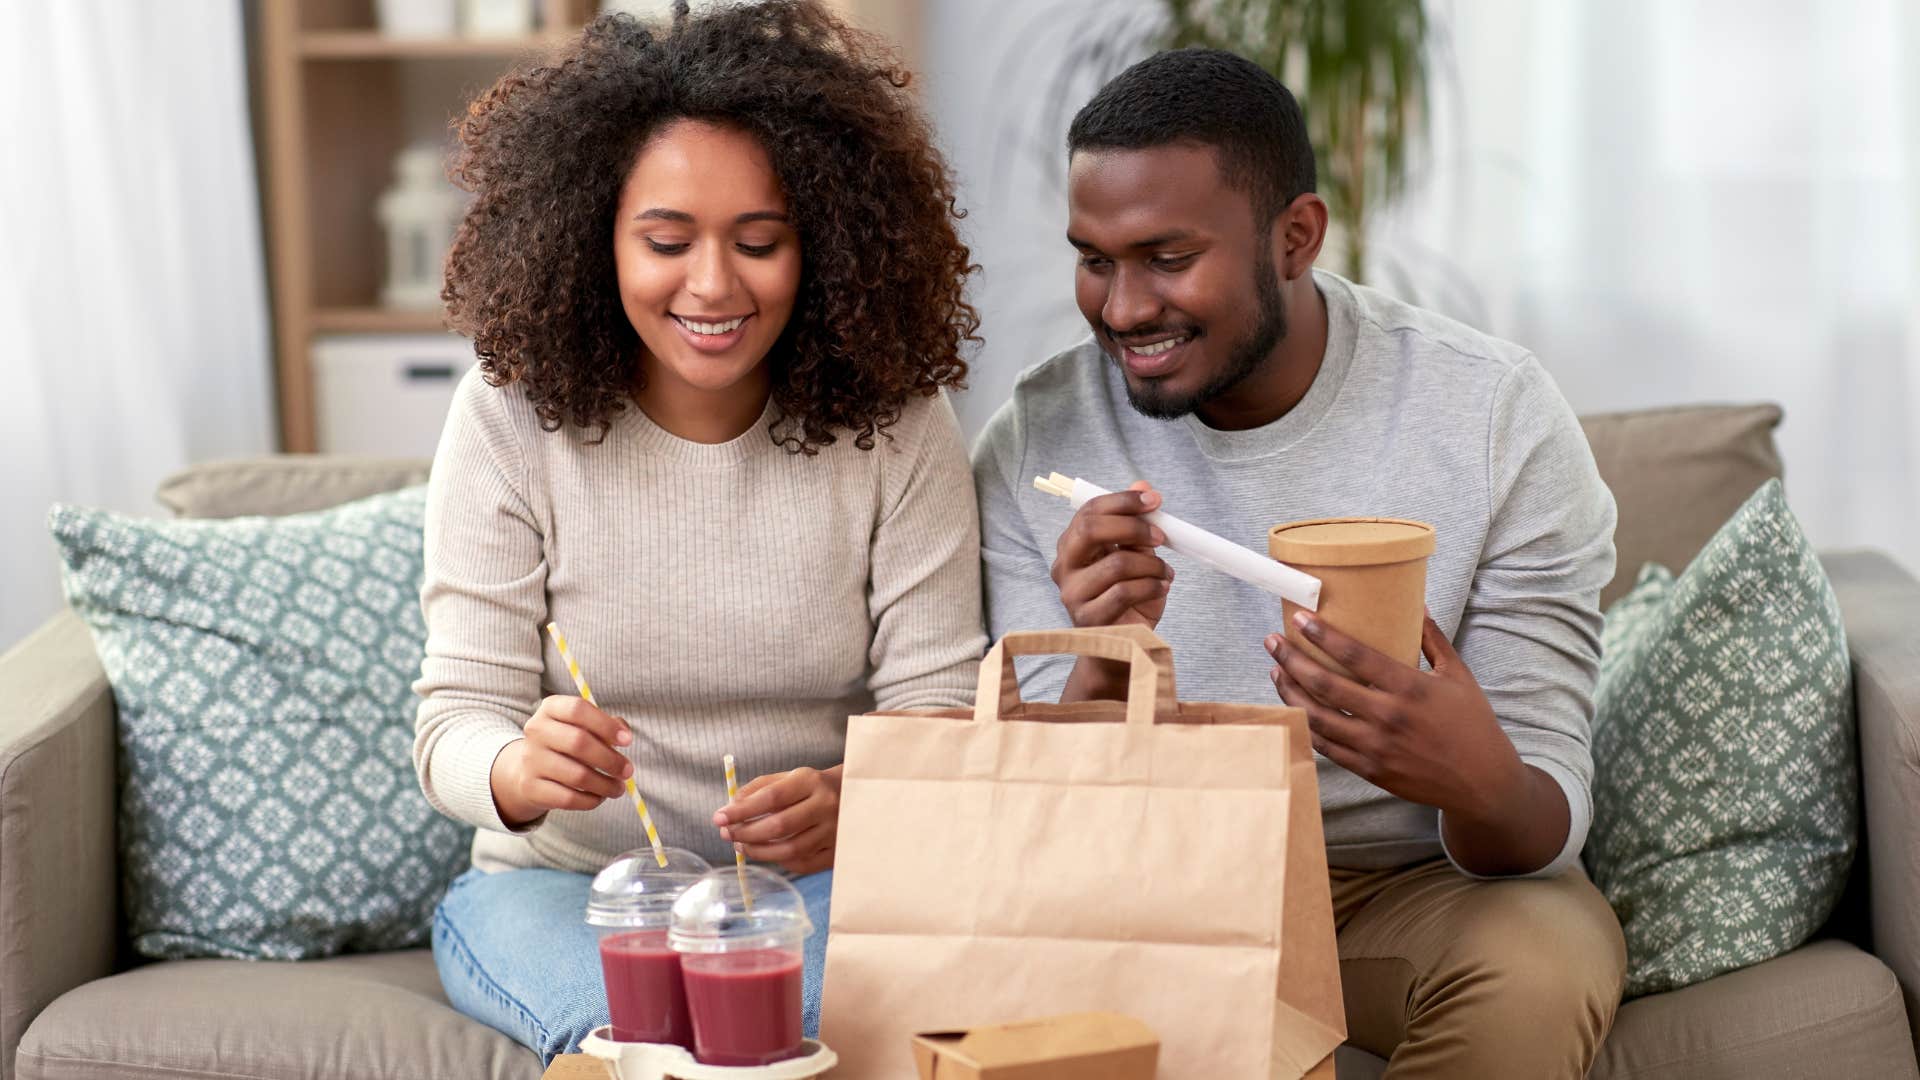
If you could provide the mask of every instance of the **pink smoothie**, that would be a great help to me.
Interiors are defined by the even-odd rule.
[[[680,955],[668,947],[664,928],[604,935],[599,945],[614,1040],[620,1041],[675,1044],[693,1050],[694,1045],[687,995],[683,987]]]
[[[693,1025],[696,1056],[701,1063],[722,1066],[758,1066],[794,1057],[801,1049],[802,954],[796,950],[764,949],[741,952],[685,956],[684,979]]]

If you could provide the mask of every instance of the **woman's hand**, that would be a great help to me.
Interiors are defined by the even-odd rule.
[[[724,839],[753,859],[774,863],[797,875],[830,869],[834,863],[841,784],[842,765],[823,770],[804,768],[759,777],[740,789],[735,799],[713,815]]]
[[[524,738],[511,743],[496,756],[489,779],[496,807],[507,826],[519,829],[553,810],[592,810],[608,799],[624,795],[624,782],[634,768],[615,747],[630,745],[633,738],[625,723],[579,697],[549,696],[524,726]]]

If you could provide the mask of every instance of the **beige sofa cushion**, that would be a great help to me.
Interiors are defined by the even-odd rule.
[[[1919,1076],[1899,985],[1884,963],[1848,943],[1830,940],[1811,943],[1792,953],[1676,991],[1641,998],[1623,1005],[1591,1075],[1598,1080],[1741,1080],[1755,1076],[1872,1077],[1882,1080],[1907,1080]]]
[[[1872,1077],[1878,1080],[1912,1080],[1918,1075],[1899,985],[1881,961],[1847,943],[1821,940],[1778,958],[1676,991],[1639,998],[1623,1006],[1590,1074],[1593,1080],[1747,1080],[1754,1077]],[[1383,1074],[1385,1062],[1349,1045],[1335,1055],[1340,1080],[1374,1080]]]
[[[223,1080],[318,1080],[322,1078],[537,1080],[542,1071],[538,1056],[502,1034],[457,1013],[446,1002],[430,952],[424,949],[300,962],[193,960],[156,963],[80,986],[55,1001],[29,1026],[16,1059],[18,1080],[177,1080],[182,1077],[219,1077]]]
[[[208,463],[192,466],[163,480],[156,493],[157,499],[181,518],[222,518],[251,515],[280,515],[328,508],[360,498],[426,481],[429,461],[414,459],[384,459],[321,455],[283,455],[271,457]]]
[[[1593,415],[1580,418],[1601,475],[1615,496],[1619,514],[1615,540],[1618,557],[1615,577],[1601,595],[1602,610],[1630,589],[1644,563],[1657,561],[1679,575],[1700,549],[1762,483],[1782,475],[1782,464],[1771,434],[1783,416],[1777,405],[1700,406]]]

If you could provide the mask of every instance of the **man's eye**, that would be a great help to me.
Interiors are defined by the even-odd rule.
[[[1104,270],[1110,263],[1110,259],[1100,256],[1086,255],[1080,259],[1080,267],[1094,271]]]
[[[646,242],[651,250],[657,253],[665,255],[673,255],[685,252],[691,246],[686,243],[665,243],[649,239]]]
[[[1155,257],[1152,261],[1153,267],[1165,271],[1176,271],[1184,269],[1191,264],[1195,256],[1191,254],[1183,254],[1183,255]]]

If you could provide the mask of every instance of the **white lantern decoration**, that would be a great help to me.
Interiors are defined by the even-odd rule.
[[[457,24],[457,0],[376,0],[377,21],[381,33],[389,37],[424,38],[452,36]]]
[[[378,199],[377,215],[386,232],[387,248],[386,280],[380,298],[388,307],[431,310],[439,308],[443,277],[442,265],[464,210],[466,198],[442,176],[442,150],[435,145],[418,145],[405,149],[395,158],[396,183]]]
[[[534,0],[461,0],[460,16],[462,30],[466,35],[480,37],[515,37],[530,33],[535,25]]]
[[[630,15],[640,21],[666,23],[671,21],[675,0],[602,0],[600,7],[602,13],[622,13]],[[711,4],[707,0],[691,0],[690,11],[697,12]]]

